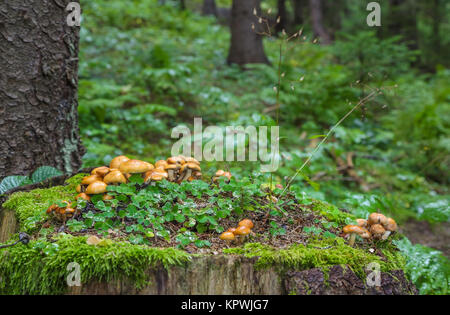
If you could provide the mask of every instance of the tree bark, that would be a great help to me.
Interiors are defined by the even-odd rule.
[[[204,0],[202,8],[202,14],[205,15],[211,15],[216,16],[218,15],[217,8],[215,0]]]
[[[321,39],[321,43],[327,45],[331,44],[331,38],[328,32],[325,28],[323,22],[323,18],[322,5],[321,0],[309,0],[311,17],[313,30],[315,36],[319,37]]]
[[[284,29],[286,29],[287,21],[287,16],[286,5],[285,0],[278,0],[277,3],[277,7],[278,11],[277,18],[280,17],[280,22],[276,24],[276,30],[277,32],[281,32]]]
[[[84,150],[79,139],[77,105],[77,82],[79,27],[67,25],[67,17],[70,12],[66,11],[66,5],[73,0],[17,0],[15,1],[0,1],[0,172],[0,178],[9,175],[27,175],[41,165],[53,166],[63,171],[70,172],[79,168]]]
[[[253,11],[255,7],[259,15],[260,13],[260,0],[233,0],[232,6],[231,31],[231,43],[228,58],[227,60],[228,64],[236,64],[243,65],[253,63],[269,63],[269,62],[264,52],[262,37],[256,33],[263,30],[262,25],[258,23],[258,19],[254,16]],[[255,30],[251,29],[254,24]]]

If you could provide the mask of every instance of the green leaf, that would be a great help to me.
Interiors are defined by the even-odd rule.
[[[49,166],[41,166],[31,175],[31,179],[33,183],[38,183],[50,178],[58,176],[63,175],[63,172],[53,167]]]
[[[7,176],[1,181],[0,186],[0,194],[2,194],[14,188],[25,185],[30,184],[31,182],[27,176]]]

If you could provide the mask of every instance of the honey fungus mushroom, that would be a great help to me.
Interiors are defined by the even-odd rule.
[[[118,156],[112,159],[110,163],[110,168],[113,169],[119,169],[119,168],[122,163],[127,161],[130,160],[128,157],[121,155],[122,156]]]
[[[387,218],[383,214],[374,212],[369,215],[368,221],[368,225],[372,226],[372,225],[376,224],[380,224],[384,225],[387,221]]]
[[[396,231],[397,231],[398,227],[396,222],[395,220],[391,218],[387,218],[386,223],[383,225],[386,231],[385,232],[382,237],[383,240],[386,240],[389,236],[392,233]]]
[[[218,170],[215,174],[215,176],[213,178],[213,182],[217,182],[217,180],[221,177],[225,177],[228,179],[226,180],[227,182],[231,179],[232,175],[230,172],[226,172],[222,170]]]
[[[380,224],[372,224],[370,228],[370,232],[372,235],[374,239],[381,239],[386,231],[382,225]]]
[[[95,168],[91,171],[91,175],[97,175],[101,177],[105,177],[110,171],[110,168],[106,166],[103,166]]]
[[[138,160],[128,160],[122,163],[121,163],[119,167],[119,171],[126,174],[135,174],[144,173],[153,169],[154,169],[154,166],[150,163],[144,161]]]
[[[90,195],[97,194],[102,194],[106,192],[107,190],[107,184],[102,181],[97,181],[92,183],[87,187],[86,192],[86,193]]]
[[[250,229],[252,229],[254,226],[253,222],[249,219],[245,219],[241,220],[238,224],[238,226],[245,226],[249,228]]]
[[[180,174],[178,179],[178,183],[179,182],[186,180],[191,176],[194,171],[201,171],[201,169],[199,165],[195,163],[189,162],[183,165],[180,170]]]
[[[357,225],[348,225],[343,228],[343,230],[344,234],[349,235],[350,235],[349,245],[352,246],[353,246],[356,238],[356,235],[358,235],[363,238],[366,239],[370,238],[371,236],[370,232],[366,229]]]
[[[240,225],[242,226],[238,226],[235,231],[234,234],[238,236],[239,238],[240,243],[242,243],[246,236],[250,234],[251,231],[250,228],[244,225]]]
[[[232,232],[231,232],[228,231],[224,232],[218,237],[222,240],[226,241],[228,246],[234,239],[235,241],[235,234]]]
[[[127,181],[127,180],[123,173],[118,170],[114,170],[106,175],[103,179],[104,182],[109,185],[110,184],[119,184],[126,183]]]

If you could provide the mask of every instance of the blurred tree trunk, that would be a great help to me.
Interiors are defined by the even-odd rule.
[[[53,166],[67,172],[78,170],[81,165],[81,158],[84,151],[79,138],[77,105],[77,82],[79,26],[68,27],[66,19],[70,12],[65,10],[67,4],[73,0],[57,1],[43,0],[0,1],[0,174],[0,178],[9,175],[27,175],[41,165]]]
[[[326,45],[331,44],[331,38],[329,34],[325,28],[323,22],[323,18],[322,5],[321,0],[309,0],[310,10],[311,16],[312,26],[314,33],[314,35],[320,38],[322,43]]]
[[[285,0],[278,0],[277,3],[277,10],[278,8],[277,18],[280,17],[280,22],[276,24],[276,32],[280,32],[284,29],[286,29],[287,21],[287,13]]]
[[[233,0],[232,6],[231,19],[231,43],[229,53],[227,60],[228,64],[237,63],[235,64],[243,65],[251,63],[269,63],[269,62],[264,52],[262,37],[255,32],[263,32],[262,25],[258,23],[257,19],[253,13],[254,7],[260,15],[260,0]],[[253,24],[256,29],[251,29]]]
[[[408,47],[412,49],[418,49],[418,36],[419,38],[417,23],[417,13],[418,9],[416,1],[408,0],[389,0],[389,9],[387,28],[389,32],[389,35],[401,35],[408,44]],[[429,2],[432,3],[434,0]]]
[[[181,10],[185,10],[186,8],[185,0],[179,0],[180,2],[180,8]]]
[[[305,2],[305,0],[292,0],[293,4],[294,18],[294,23],[295,25],[299,25],[303,24],[304,20],[303,19],[303,13]]]
[[[215,0],[204,0],[202,8],[202,14],[205,15],[212,15],[216,16],[218,15],[217,8]]]

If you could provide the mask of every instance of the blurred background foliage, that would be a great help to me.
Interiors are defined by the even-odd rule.
[[[414,220],[448,224],[450,218],[449,197],[450,109],[449,28],[450,4],[443,1],[400,1],[397,6],[389,5],[396,1],[382,1],[382,27],[369,28],[366,23],[366,1],[337,0],[324,2],[324,22],[334,41],[328,46],[315,44],[307,9],[295,20],[291,16],[285,28],[288,33],[303,28],[306,39],[292,43],[284,53],[281,69],[284,74],[280,90],[280,167],[274,175],[275,181],[284,184],[309,155],[323,135],[365,95],[373,88],[386,86],[386,91],[353,113],[321,148],[294,183],[295,189],[363,216],[369,212],[380,211],[397,219],[401,223]],[[83,166],[105,165],[115,155],[122,154],[152,161],[169,156],[174,139],[170,138],[172,127],[182,124],[192,127],[195,116],[203,118],[203,126],[267,126],[276,125],[276,94],[273,89],[278,79],[277,61],[282,40],[276,36],[264,39],[265,51],[272,65],[250,65],[245,72],[240,67],[226,63],[230,40],[226,17],[232,1],[216,0],[220,11],[219,18],[201,15],[202,0],[185,0],[186,9],[181,8],[179,1],[135,0],[93,0],[82,1],[83,17],[81,32],[79,72],[79,121],[84,145],[87,149]],[[204,162],[205,173],[210,175],[218,168],[229,169],[238,178],[260,171],[256,162]],[[447,283],[439,288],[425,287],[421,293],[444,293],[448,285],[448,260],[444,258]],[[272,15],[276,19],[277,0],[263,0],[262,10],[273,8]],[[351,174],[339,168],[339,160],[347,163],[349,159],[354,166]],[[292,14],[294,1],[286,1],[287,13]],[[411,251],[412,245],[404,242],[403,247]]]

